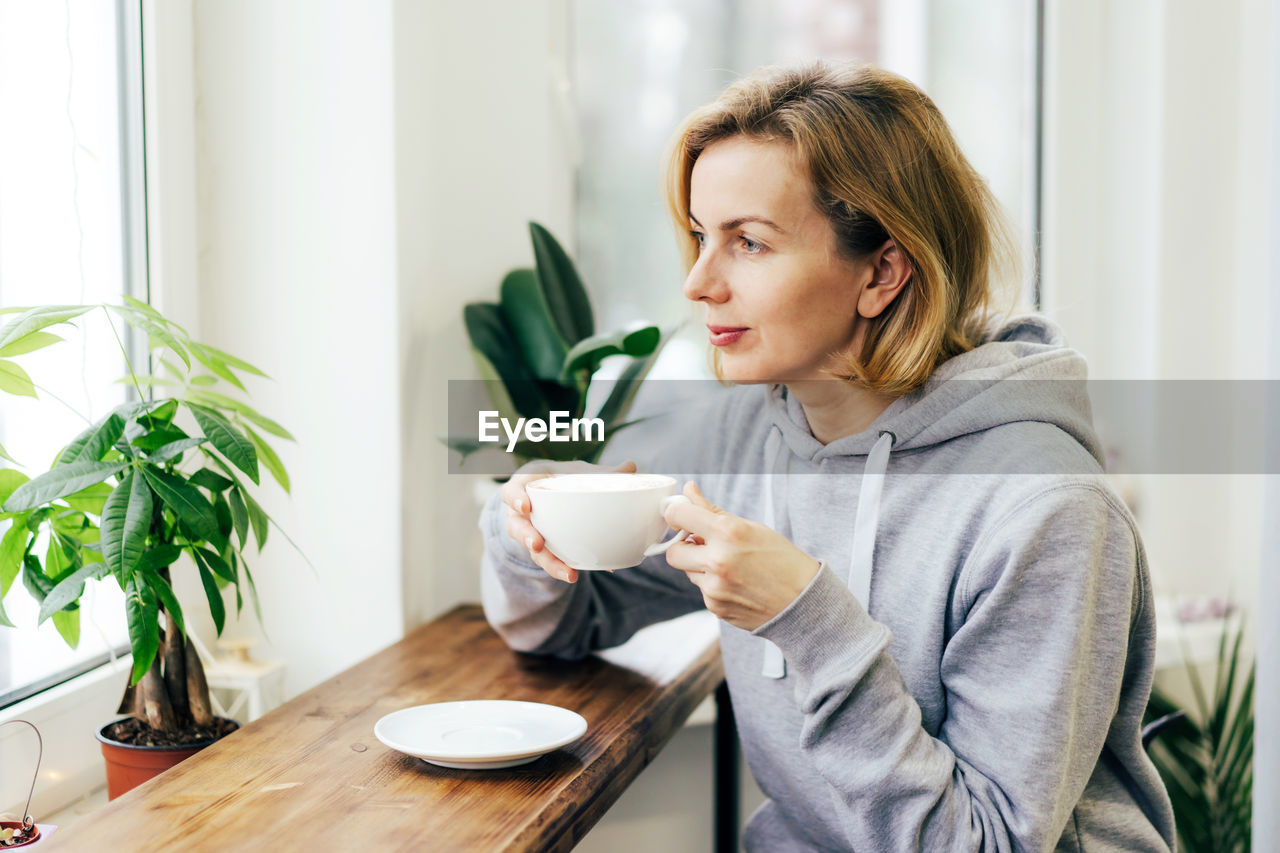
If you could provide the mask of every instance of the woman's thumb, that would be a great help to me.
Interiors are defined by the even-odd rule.
[[[635,473],[637,469],[636,463],[634,461],[628,460],[616,466],[611,470],[616,472],[631,473]]]

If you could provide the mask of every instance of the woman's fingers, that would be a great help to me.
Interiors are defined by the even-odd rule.
[[[553,577],[571,583],[577,580],[577,572],[565,564],[557,557],[546,549],[544,539],[533,526],[526,516],[510,513],[507,522],[507,533],[515,541],[524,545],[529,552],[532,562]]]
[[[535,540],[531,537],[525,544],[530,549],[531,557],[536,565],[543,569],[546,573],[559,580],[573,584],[577,579],[577,572],[565,564],[557,557],[545,548],[544,543]],[[530,546],[529,542],[536,543]]]
[[[710,539],[727,516],[703,498],[701,504],[695,503],[672,502],[664,513],[665,522],[672,528],[697,536],[705,542]],[[686,495],[691,491],[686,487]],[[697,497],[701,498],[700,492]]]

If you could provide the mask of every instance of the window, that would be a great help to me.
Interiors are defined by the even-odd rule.
[[[0,136],[0,306],[8,308],[35,304],[117,302],[124,291],[145,299],[142,203],[139,17],[136,2],[31,3],[26,0],[0,0],[0,114],[5,116],[7,132]],[[127,398],[127,386],[116,382],[128,372],[116,336],[126,334],[118,323],[113,333],[104,312],[94,311],[75,321],[77,329],[62,326],[49,329],[65,341],[15,359],[35,382],[39,400],[0,393],[0,442],[16,461],[2,461],[33,477],[47,468],[56,453],[84,426]],[[69,649],[50,621],[36,627],[37,606],[17,578],[4,599],[5,610],[17,628],[0,628],[0,707],[85,669],[128,646],[121,592],[113,580],[90,582],[82,602],[79,646]],[[0,326],[14,317],[0,314]]]
[[[908,77],[930,94],[948,119],[964,151],[1003,204],[1024,250],[1024,280],[1034,271],[1036,111],[1035,4],[998,0],[976,13],[972,5],[952,0],[663,0],[622,5],[577,1],[572,6],[573,85],[581,153],[577,192],[577,260],[600,313],[602,327],[613,328],[641,318],[666,324],[689,313],[679,287],[682,277],[673,233],[663,207],[660,171],[662,150],[678,122],[692,109],[714,99],[729,82],[761,65],[821,60],[871,62]],[[705,340],[699,329],[691,327],[688,341],[673,340],[662,360],[681,362],[675,373],[685,375],[705,364]]]

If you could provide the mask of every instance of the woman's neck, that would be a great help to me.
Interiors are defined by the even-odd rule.
[[[800,403],[814,437],[824,445],[842,437],[865,431],[897,398],[854,386],[838,380],[826,380],[809,380],[787,383],[788,390]]]

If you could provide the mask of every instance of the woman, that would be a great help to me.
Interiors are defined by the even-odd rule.
[[[668,155],[669,208],[688,241],[686,297],[703,304],[720,375],[741,387],[726,395],[702,434],[656,470],[696,475],[666,519],[692,536],[632,570],[579,575],[550,553],[529,520],[525,484],[549,469],[519,471],[485,511],[485,605],[494,626],[514,648],[572,657],[622,642],[641,626],[704,606],[720,617],[726,672],[748,765],[769,799],[748,822],[744,841],[750,850],[1168,850],[1174,843],[1169,797],[1140,744],[1140,723],[1151,685],[1155,634],[1149,578],[1134,520],[1101,479],[1100,450],[1081,388],[1085,365],[1045,320],[1029,316],[994,327],[987,317],[1002,234],[991,193],[961,154],[936,106],[908,81],[878,69],[817,66],[794,70],[762,68],[685,121]]]

